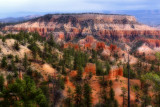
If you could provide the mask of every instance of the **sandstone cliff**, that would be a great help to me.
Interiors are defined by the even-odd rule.
[[[96,14],[65,14],[63,15],[46,15],[29,21],[22,23],[5,27],[4,30],[18,30],[16,31],[22,30],[33,31],[37,31],[42,35],[46,35],[47,33],[54,32],[63,32],[67,33],[76,34],[80,33],[85,35],[88,34],[98,34],[100,33],[104,35],[108,35],[107,34],[111,35],[114,30],[118,31],[122,31],[120,34],[121,35],[125,35],[126,32],[123,31],[126,31],[126,30],[132,32],[132,30],[138,31],[143,34],[145,32],[149,30],[149,31],[156,30],[146,25],[141,24],[137,22],[135,17],[134,16],[120,15],[114,15]]]
[[[23,30],[31,32],[37,31],[40,35],[45,36],[49,36],[47,35],[53,34],[56,40],[59,41],[71,41],[71,42],[76,38],[90,36],[94,36],[97,40],[101,40],[105,42],[122,41],[125,43],[128,43],[134,41],[139,41],[146,42],[149,46],[154,47],[160,47],[160,42],[156,39],[160,39],[160,30],[151,27],[140,23],[135,20],[137,19],[133,16],[125,15],[116,15],[96,14],[59,14],[55,15],[49,14],[26,22],[14,25],[7,26],[2,30],[9,31],[18,31]],[[86,46],[90,47],[89,44],[85,44]]]

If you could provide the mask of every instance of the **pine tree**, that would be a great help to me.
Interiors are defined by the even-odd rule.
[[[7,67],[6,57],[4,57],[2,58],[1,67],[3,68]]]
[[[56,44],[54,40],[53,35],[50,35],[50,39],[48,40],[48,44],[53,47],[56,47]]]
[[[15,62],[18,63],[19,62],[19,58],[17,54],[15,57]]]
[[[108,75],[110,70],[111,69],[109,64],[107,60],[106,65],[106,69],[105,74]]]
[[[112,87],[110,90],[110,98],[113,102],[114,100],[115,93]]]
[[[76,80],[78,81],[82,80],[82,67],[78,67],[78,70]]]
[[[127,95],[127,89],[124,87],[121,88],[122,92],[121,96],[123,97],[123,107],[125,106],[125,103],[127,99],[126,93]]]
[[[82,103],[83,105],[82,101],[83,103],[82,98],[82,89],[81,85],[77,85],[75,91],[75,99],[74,97],[75,105],[77,107],[82,107]]]
[[[100,62],[96,62],[96,75],[99,76],[104,74],[103,68],[101,63]]]
[[[8,84],[11,84],[13,80],[13,76],[9,74],[7,77]]]
[[[0,92],[2,92],[4,88],[4,79],[3,75],[0,75]]]
[[[23,61],[23,65],[25,70],[27,70],[28,66],[28,61],[27,54],[25,53]]]
[[[17,70],[17,68],[16,68],[14,60],[12,58],[11,63],[11,67],[13,71]]]
[[[38,48],[35,46],[34,45],[32,52],[34,60],[37,60]]]
[[[68,88],[67,93],[67,97],[66,102],[65,102],[67,107],[72,107],[73,106],[72,101],[72,93],[70,88]]]
[[[97,62],[97,52],[94,50],[92,50],[92,59],[93,61],[91,62],[95,62],[93,63]]]
[[[152,64],[150,68],[150,71],[154,71],[154,67],[155,69],[153,62],[152,63]]]
[[[71,50],[69,49],[65,49],[64,52],[63,57],[64,63],[66,67],[71,68]]]
[[[114,100],[114,107],[119,107],[117,100]]]
[[[34,42],[32,43],[27,47],[32,51],[32,52],[34,60],[38,59],[37,58],[38,53],[40,49],[39,48],[35,42]]]
[[[25,76],[23,80],[21,80],[17,79],[13,84],[9,84],[8,88],[3,92],[4,96],[5,96],[2,104],[3,104],[2,106],[4,107],[17,106],[17,102],[17,101],[21,101],[19,102],[18,103],[22,102],[21,103],[20,106],[25,107],[35,107],[36,105],[40,107],[45,107],[47,106],[47,102],[46,98],[41,89],[37,87],[35,83],[30,77],[26,76]],[[14,92],[14,96],[13,98],[13,94]]]
[[[158,63],[158,71],[159,71],[160,59],[160,53],[158,51],[155,55],[157,59]]]
[[[44,49],[43,52],[46,53],[47,53],[49,49],[48,50],[48,45],[45,41],[44,45]]]
[[[91,93],[92,95],[92,90],[89,84],[87,83],[85,83],[84,86],[84,94],[83,92],[84,100],[84,105],[87,107],[91,107],[92,105],[92,98]]]
[[[65,66],[64,64],[62,67],[62,74],[65,75],[66,75],[66,71]]]
[[[20,51],[20,47],[18,41],[15,41],[14,46],[13,44],[14,49],[18,51],[19,49]]]
[[[107,99],[108,101],[106,88],[102,88],[102,90],[100,94],[101,100],[102,98],[102,103],[106,105],[108,105]]]
[[[6,38],[4,37],[3,36],[2,41],[4,46],[5,40],[6,42]]]
[[[77,54],[75,54],[74,59],[74,70],[77,70],[78,68],[78,59],[79,61]],[[80,66],[80,65],[79,64],[79,66]]]
[[[113,84],[112,80],[110,80],[109,83],[110,88],[111,88]]]

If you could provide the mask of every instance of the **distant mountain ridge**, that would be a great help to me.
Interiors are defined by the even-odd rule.
[[[30,20],[41,16],[39,15],[28,15],[30,16],[18,17],[17,18],[11,17],[0,19],[1,24],[2,23],[16,23],[25,21]]]
[[[160,25],[158,25],[157,28],[160,29]]]

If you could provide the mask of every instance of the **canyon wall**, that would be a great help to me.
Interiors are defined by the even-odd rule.
[[[124,43],[128,43],[135,40],[140,40],[145,43],[146,42],[149,46],[154,47],[159,47],[160,43],[158,39],[160,39],[160,30],[140,23],[135,20],[137,19],[133,16],[125,15],[116,15],[96,14],[63,14],[55,15],[49,14],[26,22],[8,26],[4,27],[3,30],[8,31],[14,32],[18,32],[22,30],[26,31],[31,32],[37,31],[41,36],[47,36],[51,34],[53,34],[53,35],[56,40],[69,41],[71,42],[78,38],[83,38],[87,36],[92,36],[98,40],[101,40],[105,42],[116,41],[123,41]],[[86,47],[90,48],[90,43],[86,44],[85,43]],[[92,41],[92,38],[88,38],[88,41]],[[104,47],[103,43],[102,46],[100,47]]]

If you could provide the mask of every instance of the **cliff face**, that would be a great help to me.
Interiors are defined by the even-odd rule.
[[[18,31],[23,30],[31,32],[37,31],[40,35],[45,36],[50,35],[48,34],[52,33],[56,39],[64,41],[71,41],[75,39],[76,38],[89,36],[93,36],[97,39],[99,40],[103,40],[104,42],[115,41],[122,41],[126,43],[136,40],[143,40],[141,41],[146,42],[150,45],[153,46],[159,46],[159,41],[157,40],[150,40],[150,36],[154,39],[160,39],[160,30],[148,26],[137,22],[135,17],[134,16],[122,15],[114,15],[94,14],[66,14],[62,15],[47,15],[31,20],[27,22],[9,26],[7,26],[2,30],[11,31]],[[142,36],[143,34],[143,37],[139,37]],[[147,40],[145,39],[148,38]]]

